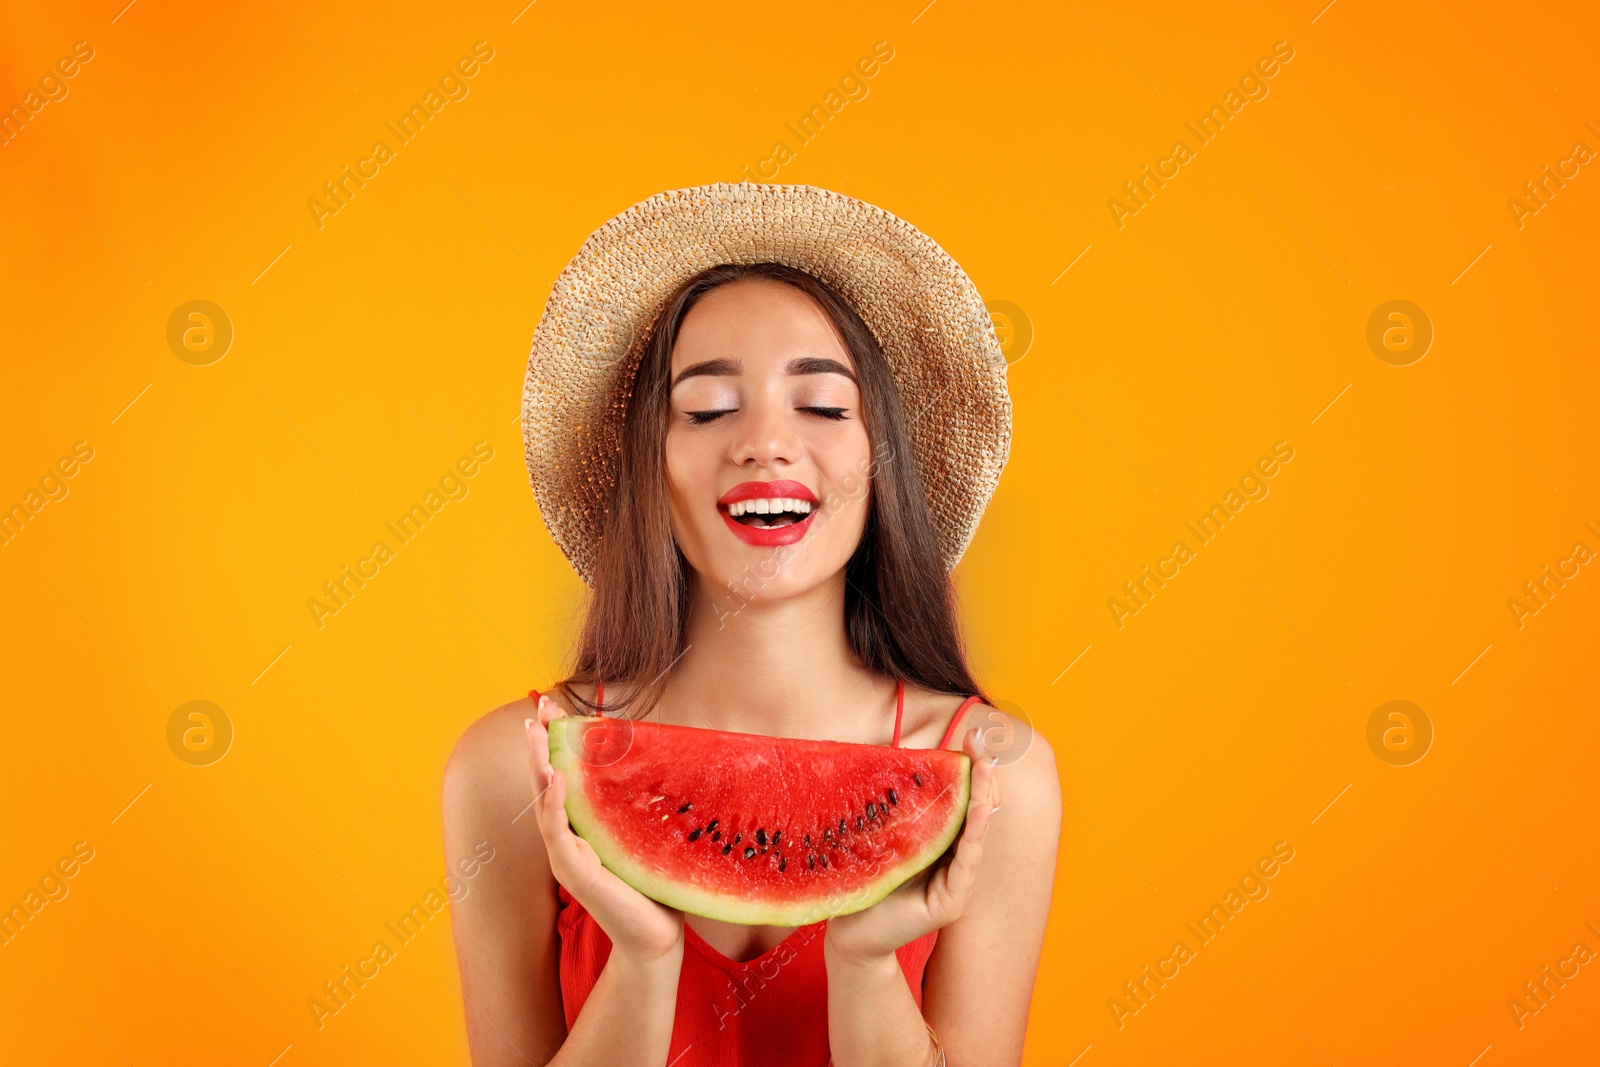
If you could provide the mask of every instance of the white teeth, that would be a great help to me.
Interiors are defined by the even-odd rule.
[[[812,506],[810,502],[794,498],[752,498],[728,504],[728,514],[734,518],[747,514],[774,514],[788,512],[803,516],[811,512]]]

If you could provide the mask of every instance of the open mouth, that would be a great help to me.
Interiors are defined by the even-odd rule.
[[[728,490],[717,502],[717,507],[729,530],[742,541],[755,547],[768,548],[794,544],[807,534],[819,504],[816,494],[802,482],[786,479],[768,481],[754,480],[741,483]]]
[[[813,507],[810,501],[794,498],[753,498],[724,505],[724,509],[729,518],[743,526],[764,529],[780,528],[801,522],[811,514]]]

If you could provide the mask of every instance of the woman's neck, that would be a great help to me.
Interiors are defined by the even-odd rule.
[[[692,598],[685,653],[671,669],[662,702],[663,720],[701,727],[787,736],[825,738],[881,743],[883,718],[862,712],[873,711],[893,719],[893,686],[859,663],[848,642],[844,622],[845,577],[843,572],[801,595],[776,601],[751,600],[726,602],[711,591],[697,587]]]

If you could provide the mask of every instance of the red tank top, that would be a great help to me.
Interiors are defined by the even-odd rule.
[[[747,962],[734,961],[717,950],[685,923],[685,942],[668,1063],[673,1067],[740,1067],[744,1065],[781,1063],[803,1067],[823,1067],[830,1062],[827,1021],[827,977],[822,950],[827,919],[797,929],[771,950]],[[612,949],[609,938],[584,908],[558,883],[559,976],[566,1024],[570,1032]],[[918,1008],[922,1006],[924,970],[937,941],[936,930],[898,949],[896,955]],[[957,709],[938,748],[948,746],[965,711],[980,698],[971,695]],[[904,692],[903,680],[897,680],[895,725],[892,746],[900,745]],[[597,703],[603,709],[603,681],[597,688]],[[532,690],[529,697],[537,704],[540,692]]]

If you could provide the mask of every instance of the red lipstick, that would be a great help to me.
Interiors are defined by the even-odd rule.
[[[728,528],[745,543],[759,547],[776,547],[795,543],[805,536],[817,511],[815,507],[819,502],[815,494],[802,483],[793,480],[751,481],[736,484],[718,499],[719,512]],[[787,525],[774,527],[759,527],[742,524],[728,514],[727,505],[747,500],[762,498],[785,498],[803,500],[813,505],[813,510],[803,518]]]
[[[792,480],[778,480],[768,481],[753,480],[740,483],[732,487],[719,498],[718,505],[725,505],[753,498],[787,498],[804,500],[814,504],[818,503],[818,499],[812,491],[802,483]]]

